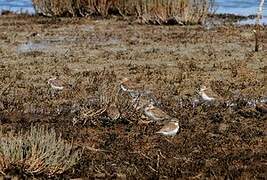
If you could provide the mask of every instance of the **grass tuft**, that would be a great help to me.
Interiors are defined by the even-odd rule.
[[[57,137],[56,133],[54,129],[49,129],[42,127],[32,127],[28,133],[24,133],[20,132],[16,135],[11,133],[5,134],[0,130],[0,174],[5,175],[6,172],[13,169],[18,169],[26,174],[37,175],[44,174],[42,175],[53,176],[61,174],[76,164],[77,164],[81,156],[81,151],[73,149],[72,145],[66,143],[60,138],[62,137]]]
[[[124,16],[127,15],[135,16],[139,19],[144,23],[157,24],[199,24],[203,22],[206,18],[212,5],[213,5],[213,0],[146,0],[81,0],[77,1],[65,0],[33,0],[34,7],[37,14],[48,16],[76,16],[99,15],[105,17],[113,13],[119,14]]]

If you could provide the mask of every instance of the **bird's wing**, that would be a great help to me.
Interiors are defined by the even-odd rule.
[[[161,118],[169,118],[170,117],[167,113],[162,110],[158,108],[155,108],[151,109],[151,111],[156,117]]]
[[[169,123],[162,127],[159,131],[160,132],[166,132],[171,131],[177,128],[177,126],[173,123],[171,123],[173,122]]]

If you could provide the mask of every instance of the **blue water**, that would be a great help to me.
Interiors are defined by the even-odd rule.
[[[256,14],[260,0],[215,0],[215,8],[217,9],[216,12],[219,13],[229,13],[243,15],[251,15]],[[266,7],[267,9],[266,1],[264,11],[265,15],[267,15]]]
[[[217,13],[229,13],[241,15],[255,15],[258,9],[258,5],[260,0],[215,0],[215,8]],[[33,9],[31,0],[0,0],[0,11],[5,10],[9,10],[17,12],[23,12],[34,13],[34,9]],[[266,24],[267,22],[267,2],[265,2],[264,14],[264,18],[263,20]]]
[[[27,12],[32,14],[33,12],[34,14],[34,9],[33,9],[31,0],[0,0],[0,11],[7,10],[8,10],[16,12]]]
[[[260,5],[260,0],[215,0],[215,7],[216,13],[229,13],[238,15],[242,15],[246,16],[251,15],[255,15],[257,14],[259,3]],[[263,10],[263,18],[261,19],[261,23],[263,24],[267,24],[267,4],[266,0],[265,1],[265,2]],[[253,20],[249,19],[242,22],[240,23],[243,24],[253,24],[255,23],[255,19]]]

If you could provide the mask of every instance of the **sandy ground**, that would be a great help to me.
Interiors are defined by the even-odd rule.
[[[267,28],[262,26],[261,51],[254,52],[254,40],[253,27],[247,26],[238,27],[229,25],[209,28],[198,26],[181,27],[177,26],[157,26],[143,25],[114,18],[105,20],[93,19],[48,18],[6,15],[0,17],[0,127],[7,131],[27,130],[32,125],[45,125],[56,128],[65,140],[72,141],[79,146],[85,148],[83,156],[79,164],[64,174],[60,178],[90,178],[98,176],[105,178],[127,177],[140,179],[169,178],[249,178],[264,179],[266,175],[266,115],[258,111],[249,103],[267,97]],[[180,119],[181,131],[174,138],[163,137],[154,133],[160,129],[161,125],[156,123],[143,124],[139,122],[145,121],[142,112],[131,110],[129,98],[124,95],[116,95],[120,80],[126,76],[140,85],[157,99],[158,106],[171,116]],[[212,105],[203,104],[193,107],[192,102],[198,98],[197,90],[204,83],[209,84],[213,91],[220,96],[221,101]],[[105,102],[113,102],[115,98],[123,117],[113,122],[104,109],[101,114],[89,116],[87,112],[92,109],[96,111],[104,107]],[[54,92],[47,82],[50,77],[57,77],[65,83],[64,91]],[[100,104],[92,105],[92,98],[106,99]],[[237,102],[235,107],[228,107],[225,102]]]

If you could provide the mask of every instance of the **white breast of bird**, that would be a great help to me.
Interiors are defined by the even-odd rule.
[[[167,136],[172,136],[176,135],[179,130],[180,126],[179,128],[179,123],[178,119],[173,118],[171,121],[166,124],[157,132],[155,133],[160,134]]]

